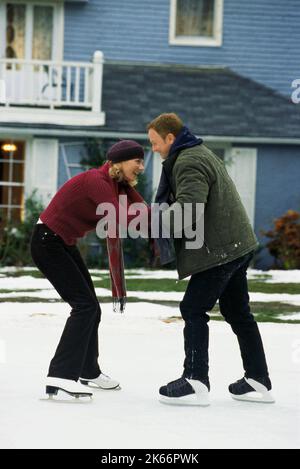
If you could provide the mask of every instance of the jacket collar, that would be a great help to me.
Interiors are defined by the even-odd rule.
[[[168,174],[171,174],[173,167],[178,156],[181,151],[187,148],[190,148],[202,144],[203,140],[199,138],[192,134],[186,126],[184,126],[181,131],[177,136],[169,151],[168,158],[167,156],[166,160],[162,163],[165,170]]]

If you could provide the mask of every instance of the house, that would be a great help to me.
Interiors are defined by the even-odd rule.
[[[66,179],[83,170],[79,163],[85,153],[85,138],[117,139],[134,137],[147,147],[146,165],[149,183],[153,193],[159,181],[160,165],[158,155],[153,155],[147,141],[146,124],[160,112],[178,112],[192,131],[201,137],[227,164],[228,170],[236,184],[257,235],[263,241],[260,231],[270,227],[274,218],[281,215],[289,208],[300,210],[300,107],[291,100],[292,82],[298,78],[296,43],[300,35],[300,11],[297,7],[297,0],[254,0],[250,2],[235,0],[151,0],[114,0],[32,1],[28,0],[11,2],[0,0],[0,102],[5,87],[5,99],[0,106],[0,205],[4,224],[7,219],[18,220],[22,216],[25,199],[36,187],[46,203]],[[257,260],[257,267],[268,268],[273,261],[264,249]]]

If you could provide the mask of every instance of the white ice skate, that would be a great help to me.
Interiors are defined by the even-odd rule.
[[[274,403],[275,400],[268,388],[259,382],[251,378],[244,378],[229,386],[229,390],[230,394],[233,399],[237,400],[262,403]]]
[[[121,388],[119,382],[111,378],[103,373],[99,373],[101,374],[96,378],[90,379],[92,378],[80,378],[80,381],[82,385],[92,388],[107,390],[120,390]]]
[[[82,398],[88,398],[88,402],[92,399],[93,393],[81,384],[74,380],[58,378],[54,377],[47,377],[46,382],[46,394],[48,394],[48,400],[54,400],[54,397],[58,395],[59,392],[63,392],[68,396],[74,398],[78,400]],[[64,398],[61,399],[59,395],[58,400],[63,400]],[[69,402],[75,399],[69,399]]]

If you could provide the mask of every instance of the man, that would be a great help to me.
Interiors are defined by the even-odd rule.
[[[158,115],[147,127],[148,135],[153,151],[159,153],[163,160],[162,174],[155,202],[168,202],[171,206],[162,213],[162,226],[170,228],[174,243],[178,273],[180,280],[191,275],[180,309],[184,322],[184,342],[185,354],[184,369],[182,377],[160,388],[160,399],[163,403],[194,405],[209,405],[208,397],[210,388],[208,372],[208,311],[212,310],[218,299],[221,313],[230,325],[238,340],[245,373],[244,377],[229,386],[230,395],[235,399],[265,402],[275,402],[270,394],[271,386],[263,346],[257,324],[250,310],[246,271],[257,245],[257,241],[244,208],[234,184],[230,178],[222,161],[184,126],[180,118],[175,113]],[[178,238],[178,228],[174,221],[170,223],[170,211],[179,213],[185,205],[193,207],[192,226],[201,231],[201,221],[204,217],[204,241],[200,247],[190,246],[184,230]]]

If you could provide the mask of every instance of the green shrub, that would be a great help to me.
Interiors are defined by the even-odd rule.
[[[38,219],[40,214],[43,210],[43,206],[35,191],[26,199],[24,220],[17,223],[15,222],[9,222],[5,227],[0,234],[0,266],[20,266],[31,265],[33,264],[30,252],[30,241],[33,228]]]

